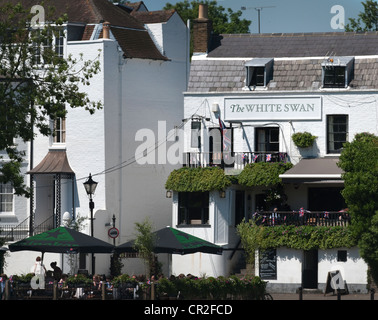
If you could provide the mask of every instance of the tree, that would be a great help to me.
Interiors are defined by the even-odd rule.
[[[215,34],[220,34],[249,33],[249,28],[251,21],[245,19],[241,19],[242,12],[243,11],[239,10],[235,12],[232,9],[228,8],[226,12],[224,7],[218,5],[216,1],[207,0],[203,1],[195,0],[189,2],[189,0],[185,0],[174,4],[167,3],[164,8],[164,10],[168,10],[175,9],[180,15],[184,21],[197,19],[198,17],[199,4],[203,3],[208,5],[208,12],[209,18],[213,23],[213,30]]]
[[[148,269],[148,277],[152,276],[155,272],[155,263],[154,246],[155,240],[154,235],[152,232],[152,223],[147,216],[142,223],[136,222],[135,226],[137,233],[134,246],[138,252],[140,256],[145,262]]]
[[[377,285],[378,283],[378,212],[377,210],[371,220],[371,225],[369,229],[362,235],[359,243],[360,251],[361,255],[367,263],[369,267],[370,274]]]
[[[342,193],[348,207],[351,218],[351,224],[350,228],[358,240],[358,244],[361,251],[361,255],[368,264],[375,282],[378,283],[378,256],[376,244],[378,230],[378,137],[369,133],[361,133],[356,135],[353,141],[344,145],[344,148],[340,156],[339,167],[343,169],[344,189]]]
[[[361,3],[364,7],[364,12],[360,12],[358,15],[359,19],[349,18],[350,23],[345,26],[345,31],[349,32],[354,31],[358,32],[367,31],[378,31],[378,2],[371,0],[367,0]]]
[[[46,136],[52,133],[50,121],[66,116],[66,106],[74,107],[83,107],[91,113],[100,108],[102,103],[91,101],[86,93],[80,91],[79,85],[89,85],[89,80],[99,71],[100,65],[98,59],[91,61],[84,61],[82,57],[75,59],[71,56],[64,59],[57,45],[63,38],[63,25],[66,20],[65,16],[56,19],[52,18],[55,14],[53,7],[45,11],[45,20],[52,23],[36,25],[32,24],[35,14],[31,13],[20,4],[7,4],[3,1],[0,7],[0,146],[3,160],[0,167],[0,182],[12,184],[15,194],[29,196],[29,192],[21,172],[21,166],[25,152],[19,147],[18,143],[31,141],[38,132]]]

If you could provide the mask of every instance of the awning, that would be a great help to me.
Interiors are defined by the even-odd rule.
[[[32,174],[74,174],[74,172],[71,168],[68,161],[67,155],[65,150],[50,150],[41,162],[34,168],[27,173]]]
[[[294,167],[279,176],[284,183],[304,183],[308,182],[339,183],[344,183],[341,177],[343,172],[337,165],[339,158],[337,157],[328,157],[326,158],[319,158],[303,159],[298,162]]]

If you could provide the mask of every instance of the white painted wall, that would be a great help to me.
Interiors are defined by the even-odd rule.
[[[205,123],[205,128],[213,126],[218,127],[218,121],[215,116],[211,111],[211,107],[213,103],[219,104],[221,112],[221,118],[224,119],[224,114],[223,109],[224,103],[224,99],[230,98],[267,97],[271,96],[292,97],[321,96],[322,102],[322,119],[302,121],[298,120],[288,121],[274,121],[274,125],[279,126],[282,139],[280,142],[280,152],[289,152],[291,162],[297,163],[302,156],[311,156],[322,157],[327,156],[326,145],[326,116],[331,115],[342,114],[349,115],[349,141],[352,141],[355,135],[360,132],[368,132],[377,134],[378,130],[378,111],[377,92],[373,91],[368,91],[350,92],[346,90],[344,91],[325,92],[321,91],[307,93],[299,92],[278,92],[260,93],[260,92],[213,94],[186,93],[184,100],[185,108],[184,113],[185,119],[195,114],[206,117],[210,117],[211,121]],[[234,152],[240,152],[253,151],[254,147],[254,128],[269,125],[273,125],[271,121],[243,121],[243,125],[244,129],[240,128],[235,123],[234,138]],[[296,132],[302,132],[307,131],[318,137],[315,146],[304,154],[301,154],[297,147],[292,143],[291,135]],[[185,128],[187,132],[185,139],[185,152],[196,151],[190,148],[190,123]],[[205,144],[203,151],[207,150]]]
[[[234,152],[254,152],[254,133],[256,127],[271,126],[280,126],[280,152],[287,152],[290,160],[295,165],[302,157],[320,157],[335,156],[335,154],[327,154],[327,115],[335,115],[339,114],[348,115],[349,119],[349,133],[348,140],[352,141],[356,133],[367,132],[378,134],[378,93],[375,91],[321,90],[313,92],[272,92],[204,93],[185,92],[184,97],[184,118],[188,119],[194,115],[211,119],[208,121],[202,118],[201,138],[202,144],[201,148],[191,148],[191,121],[189,120],[184,128],[184,152],[201,152],[205,153],[209,151],[208,130],[213,127],[218,128],[219,126],[217,115],[212,112],[212,104],[219,104],[221,120],[224,120],[224,100],[230,98],[277,97],[298,97],[305,98],[309,96],[316,96],[321,97],[322,105],[322,114],[320,120],[294,120],[290,121],[286,120],[264,121],[242,121],[243,126],[234,123]],[[279,264],[281,271],[279,277],[275,282],[301,283],[301,263],[302,255],[283,248],[279,248]],[[223,233],[224,224],[220,223],[223,218],[221,208],[227,208],[232,215],[232,193],[229,189],[226,199],[218,199],[211,205],[214,227],[213,233],[216,241],[218,236]],[[308,186],[302,185],[296,190],[293,185],[288,185],[284,188],[289,198],[289,203],[293,209],[307,206],[307,193]],[[297,148],[292,141],[291,137],[292,133],[307,131],[318,137],[314,146],[304,151]],[[247,215],[253,213],[256,209],[254,201],[255,195],[262,192],[264,188],[255,188],[248,190],[251,200],[246,202]],[[356,262],[349,267],[359,269],[365,277],[364,263],[356,253]],[[233,228],[228,226],[228,237],[232,242],[235,237]],[[319,264],[319,282],[321,281],[324,273],[322,263]],[[174,221],[177,214],[177,205],[174,200],[172,213]],[[362,284],[365,280],[359,279],[350,279]],[[229,248],[234,244],[226,241]],[[181,267],[186,264],[184,258]],[[225,261],[219,263],[224,266]],[[226,127],[230,124],[226,122]]]
[[[364,261],[360,256],[358,247],[351,248],[341,248],[325,250],[318,250],[318,258],[319,262],[318,269],[318,282],[325,285],[327,278],[328,272],[333,271],[339,270],[343,278],[346,282],[348,286],[361,285],[367,285],[367,273],[368,269],[367,265]],[[337,261],[337,250],[347,250],[347,261],[343,262]]]
[[[323,250],[318,249],[318,289],[324,291],[327,279],[328,272],[338,270],[340,271],[343,278],[346,282],[350,292],[366,292],[367,278],[367,265],[360,256],[357,247],[351,248],[339,248]],[[277,257],[277,279],[273,280],[269,279],[268,282],[269,290],[272,292],[276,291],[280,292],[294,292],[298,287],[302,286],[302,275],[304,254],[302,250],[297,250],[284,247],[280,247],[276,249]],[[337,250],[347,250],[347,261],[343,262],[337,261]],[[256,274],[259,274],[259,266],[256,262]]]
[[[34,143],[34,166],[38,165],[51,148],[58,148],[66,150],[70,165],[76,175],[74,186],[75,211],[77,216],[89,217],[89,200],[82,185],[90,173],[98,184],[94,197],[95,209],[94,236],[111,243],[114,241],[108,236],[109,224],[114,213],[116,220],[116,226],[120,231],[120,235],[116,240],[117,245],[135,237],[134,222],[141,222],[146,217],[150,217],[156,229],[169,225],[171,221],[171,201],[165,197],[165,181],[175,166],[155,164],[141,165],[133,161],[136,149],[142,142],[134,140],[136,132],[141,129],[151,129],[157,140],[151,141],[153,147],[158,140],[165,141],[166,135],[158,135],[158,121],[165,121],[164,128],[168,131],[180,125],[183,115],[183,93],[187,86],[188,55],[186,51],[187,33],[185,23],[175,18],[161,28],[163,49],[170,61],[159,61],[136,59],[124,59],[117,42],[112,40],[71,41],[67,45],[66,55],[72,54],[73,58],[79,58],[81,52],[85,61],[100,57],[101,71],[91,79],[90,87],[81,87],[93,101],[101,101],[104,109],[96,111],[93,116],[81,108],[68,109],[66,124],[66,144],[52,145],[49,137],[37,136]],[[96,255],[96,272],[109,274],[109,255]],[[73,186],[65,184],[62,190],[66,193],[62,198],[62,215],[68,207]],[[21,209],[16,212],[17,217],[28,216],[26,200]],[[14,265],[20,263],[17,257],[13,264],[13,252],[7,260],[12,268],[9,274],[14,274]],[[90,224],[88,220],[83,232],[90,234]],[[117,169],[105,174],[106,169]],[[47,196],[38,193],[36,198]],[[89,257],[86,265],[90,268]],[[164,267],[168,270],[168,261]],[[167,43],[174,41],[173,45]]]

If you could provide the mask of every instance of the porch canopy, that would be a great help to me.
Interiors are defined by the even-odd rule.
[[[40,175],[44,176],[48,175],[52,176],[55,182],[50,186],[57,189],[53,192],[55,192],[55,203],[54,226],[57,227],[61,225],[62,207],[62,186],[61,179],[71,179],[72,189],[73,191],[75,189],[74,182],[75,174],[70,165],[67,157],[66,150],[62,149],[50,149],[47,154],[38,165],[27,172],[32,178],[30,183],[34,183],[34,176],[38,176]],[[75,199],[72,194],[72,212],[74,218],[75,216]],[[34,220],[34,215],[32,211],[34,210],[34,205],[35,204],[31,203],[31,210],[30,217]],[[34,221],[30,222],[33,226]],[[34,201],[32,197],[30,201]]]
[[[342,176],[343,172],[337,165],[338,160],[339,162],[339,157],[328,157],[326,158],[311,158],[301,159],[295,166],[279,176],[284,183],[343,183]]]
[[[34,168],[27,173],[31,174],[61,174],[74,175],[74,172],[70,166],[65,150],[49,150],[49,151],[43,160]]]

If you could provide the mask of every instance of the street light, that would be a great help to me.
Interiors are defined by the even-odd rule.
[[[95,182],[92,178],[91,174],[89,174],[87,181],[83,183],[87,194],[89,197],[90,221],[91,219],[91,234],[92,238],[94,236],[94,232],[93,215],[94,203],[92,197],[93,196],[95,191],[98,184],[98,182]],[[95,272],[95,268],[94,253],[92,253],[92,274],[96,273]]]

